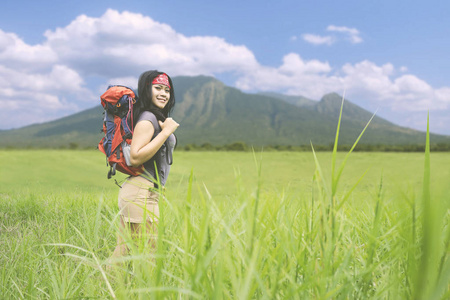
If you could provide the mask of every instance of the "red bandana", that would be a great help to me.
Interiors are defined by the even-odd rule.
[[[152,82],[152,84],[161,84],[166,86],[170,88],[169,80],[167,75],[163,73],[156,77]]]

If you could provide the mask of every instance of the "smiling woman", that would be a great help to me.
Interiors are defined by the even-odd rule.
[[[140,75],[138,86],[139,96],[138,104],[134,111],[134,117],[137,121],[135,126],[130,149],[130,156],[131,164],[136,167],[143,165],[146,172],[141,175],[128,177],[121,187],[118,198],[118,202],[121,218],[121,231],[118,235],[116,248],[113,254],[113,259],[128,254],[129,250],[123,238],[123,232],[130,231],[135,238],[144,233],[149,234],[149,243],[154,249],[156,245],[156,238],[159,215],[159,207],[158,203],[160,196],[158,188],[165,186],[172,162],[172,153],[176,143],[176,139],[173,133],[178,128],[179,124],[169,117],[175,103],[174,91],[172,81],[167,74],[156,71],[147,71]]]

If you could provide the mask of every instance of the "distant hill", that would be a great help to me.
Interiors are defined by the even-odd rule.
[[[297,96],[285,95],[272,92],[262,92],[264,93],[259,93],[260,95],[269,96],[267,97],[277,98],[286,102],[294,105],[300,107],[311,107],[317,104],[317,101],[301,96]]]
[[[30,125],[22,128],[9,130],[0,132],[0,147],[4,148],[7,147],[47,147],[51,148],[56,147],[69,147],[71,143],[75,146],[95,148],[101,137],[100,131],[102,127],[102,116],[103,108],[99,105],[95,107],[51,122]]]
[[[325,95],[319,102],[300,96],[287,96],[274,93],[248,94],[227,86],[212,77],[199,76],[195,77],[174,77],[176,104],[173,117],[181,124],[176,133],[180,145],[209,143],[213,145],[222,145],[240,141],[252,145],[309,145],[310,141],[316,145],[328,145],[333,143],[339,114],[342,97],[334,93]],[[102,135],[100,131],[102,124],[102,107],[98,106],[48,123],[30,125],[19,129],[0,131],[0,147],[90,147],[95,148]],[[380,117],[375,117],[359,143],[395,145],[424,144],[426,133],[398,126]],[[339,144],[352,144],[373,114],[346,100],[345,99]],[[450,137],[432,134],[430,139],[435,143],[450,143]]]

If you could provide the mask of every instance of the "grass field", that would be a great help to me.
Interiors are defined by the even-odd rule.
[[[166,200],[161,201],[161,216],[157,253],[151,253],[144,242],[137,245],[130,242],[132,253],[121,267],[111,267],[107,261],[114,248],[117,229],[117,187],[112,180],[106,180],[107,168],[101,153],[94,151],[46,150],[20,151],[0,151],[1,166],[0,173],[0,299],[320,299],[445,299],[450,297],[450,230],[449,223],[450,193],[448,186],[450,175],[450,153],[352,153],[338,182],[339,164],[345,161],[345,153],[317,153],[317,164],[312,152],[176,152],[167,188]]]

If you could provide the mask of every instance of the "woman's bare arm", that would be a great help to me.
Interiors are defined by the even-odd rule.
[[[159,121],[162,131],[152,140],[155,129],[151,122],[146,120],[138,122],[135,127],[132,140],[130,151],[130,158],[132,166],[138,166],[142,164],[152,158],[161,147],[170,135],[178,128],[179,124],[171,118],[167,118],[164,123]]]

